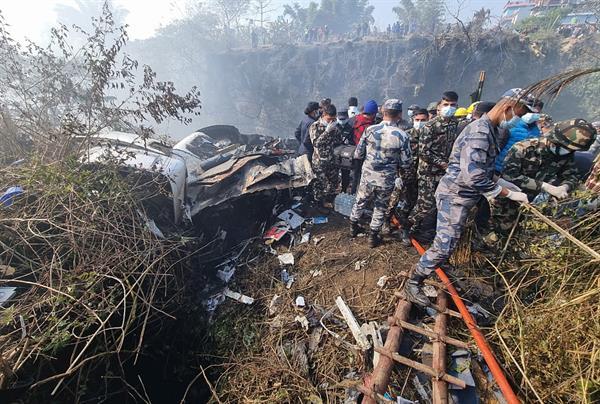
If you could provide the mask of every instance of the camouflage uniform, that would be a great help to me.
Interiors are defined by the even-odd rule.
[[[326,201],[333,198],[337,190],[339,182],[339,169],[334,163],[334,148],[342,144],[342,137],[337,124],[334,129],[328,132],[326,131],[327,125],[322,120],[318,120],[310,126],[309,131],[310,139],[314,148],[312,160],[312,167],[315,174],[315,179],[313,182],[313,197],[315,201],[320,202]]]
[[[418,146],[420,131],[414,128],[410,128],[406,133],[410,136],[410,142],[412,161],[410,172],[402,169],[399,172],[399,176],[402,180],[400,186],[395,186],[393,191],[390,197],[390,201],[386,213],[386,220],[389,220],[397,205],[402,201],[402,207],[399,212],[398,218],[403,227],[408,227],[408,217],[416,203],[418,191],[417,182],[418,150]]]
[[[575,166],[573,153],[563,156],[557,155],[550,150],[556,145],[547,138],[535,138],[516,143],[509,151],[504,161],[504,169],[502,177],[519,187],[532,201],[541,191],[542,183],[546,182],[555,185],[568,185],[569,190],[574,190],[578,181],[577,170]],[[510,230],[518,214],[519,207],[517,203],[505,198],[501,198],[493,201],[493,221],[498,231],[505,232]]]
[[[370,126],[362,136],[355,153],[355,159],[364,160],[361,178],[356,199],[350,218],[351,222],[357,223],[361,217],[371,196],[375,195],[374,210],[370,226],[372,231],[379,232],[383,224],[384,217],[399,169],[411,171],[412,161],[409,136],[392,123],[385,121],[379,124]]]
[[[427,276],[437,267],[443,264],[448,260],[455,248],[461,236],[469,211],[477,204],[481,197],[494,198],[503,190],[494,180],[494,168],[495,160],[499,152],[496,138],[497,131],[486,114],[481,118],[468,125],[455,141],[449,160],[449,164],[446,173],[442,178],[436,192],[437,210],[437,218],[436,235],[432,245],[421,258],[416,268],[416,274],[420,276]]]
[[[424,219],[435,215],[436,208],[434,195],[439,182],[445,172],[445,168],[455,139],[456,139],[458,122],[455,118],[444,118],[438,116],[429,121],[422,130],[419,139],[419,143],[418,152],[419,156],[418,175],[418,194],[416,203],[410,217],[410,221],[413,225],[413,230],[418,232]]]

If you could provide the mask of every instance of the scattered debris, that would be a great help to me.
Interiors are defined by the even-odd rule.
[[[223,295],[237,301],[245,304],[250,305],[254,303],[254,299],[248,296],[242,294],[238,292],[231,291],[230,289],[226,288],[225,288],[223,292]]]
[[[235,273],[236,271],[236,267],[230,263],[227,263],[223,269],[219,269],[217,272],[217,277],[221,280],[226,283],[230,283],[229,282]]]
[[[390,277],[386,275],[384,275],[379,278],[377,282],[377,286],[380,288],[384,288],[387,283]]]
[[[310,239],[310,235],[312,235],[308,232],[304,234],[303,234],[301,239],[300,244],[308,243]]]
[[[346,304],[341,296],[339,296],[335,300],[338,308],[342,314],[356,341],[359,347],[363,350],[370,349],[371,345],[359,326],[357,321],[349,307]]]
[[[314,279],[314,277],[317,277],[322,275],[322,270],[311,270],[310,273]]]
[[[294,211],[289,209],[276,216],[282,220],[288,225],[290,229],[295,230],[299,227],[304,223],[305,219],[299,215]]]
[[[318,236],[313,239],[313,244],[316,246],[323,240],[325,239],[325,236]]]
[[[0,287],[0,306],[2,306],[10,299],[16,294],[16,287]]]
[[[307,318],[303,315],[301,316],[297,316],[293,319],[297,322],[300,323],[303,329],[307,331],[308,331],[309,327],[309,323]]]
[[[277,256],[278,259],[280,264],[283,265],[294,265],[295,261],[294,262],[294,257],[292,253],[285,253]]]
[[[14,186],[9,188],[8,188],[0,198],[0,202],[4,207],[8,207],[12,205],[14,198],[24,193],[22,187],[18,186]]]
[[[365,260],[358,260],[360,261],[356,261],[354,265],[354,269],[355,271],[359,271],[364,268],[367,265],[367,261]]]
[[[423,285],[423,292],[426,296],[430,298],[434,298],[438,296],[438,293],[434,286],[429,285],[425,285],[424,287]]]
[[[319,216],[311,218],[311,223],[315,225],[326,224],[328,223],[328,218],[325,216]]]
[[[297,296],[295,300],[295,304],[297,308],[298,307],[302,308],[306,306],[305,299],[303,296]]]
[[[279,241],[288,233],[290,229],[288,224],[284,220],[276,223],[264,233],[263,239],[267,240],[267,243],[271,243],[275,241]]]

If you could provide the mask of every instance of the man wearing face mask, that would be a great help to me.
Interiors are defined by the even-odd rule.
[[[419,184],[417,201],[410,218],[412,236],[418,240],[425,242],[429,242],[433,239],[435,223],[431,220],[425,224],[426,219],[435,217],[436,209],[434,195],[439,182],[448,167],[448,158],[457,135],[458,121],[454,116],[457,108],[458,96],[454,91],[446,91],[438,105],[438,116],[426,123],[423,128],[419,137],[418,152],[419,156],[418,177]]]
[[[428,111],[425,109],[416,109],[413,114],[413,127],[406,132],[410,137],[410,143],[412,159],[413,163],[410,170],[400,169],[398,175],[398,179],[395,184],[386,213],[382,233],[386,234],[390,232],[390,220],[400,201],[402,207],[397,212],[397,216],[401,226],[402,226],[400,236],[404,245],[410,246],[411,244],[408,232],[410,227],[408,217],[416,203],[418,191],[417,175],[418,157],[418,144],[420,132],[428,120]]]
[[[422,290],[424,280],[438,267],[445,265],[458,244],[470,211],[482,197],[492,200],[498,197],[508,198],[517,202],[527,202],[527,195],[519,191],[515,185],[494,176],[495,160],[498,154],[497,137],[499,127],[509,127],[530,109],[517,97],[506,97],[501,99],[489,113],[468,125],[455,141],[449,160],[446,173],[441,179],[435,194],[438,212],[435,238],[431,246],[420,259],[405,287],[405,295],[411,302],[428,307],[431,303]]]
[[[578,171],[575,164],[574,157],[575,151],[587,151],[594,141],[597,134],[594,128],[582,118],[557,123],[545,137],[531,139],[516,143],[509,152],[505,160],[502,178],[521,188],[528,196],[531,201],[541,192],[545,192],[558,199],[565,199],[579,181]],[[496,230],[502,233],[506,233],[511,230],[518,214],[519,205],[509,200],[499,199],[494,201],[493,222]]]
[[[334,158],[334,148],[342,144],[342,136],[338,126],[336,116],[337,112],[334,104],[329,104],[324,107],[324,113],[322,117],[311,125],[309,129],[309,133],[312,144],[314,148],[312,162],[312,167],[316,177],[313,183],[313,197],[315,202],[321,206],[327,208],[332,208],[331,203],[335,195],[339,181],[339,168],[335,165]]]
[[[383,106],[383,120],[381,124],[370,126],[365,132],[356,148],[355,159],[364,160],[363,170],[354,206],[350,217],[352,237],[356,237],[360,231],[359,222],[369,201],[374,197],[374,208],[370,228],[369,246],[373,248],[381,243],[380,232],[383,225],[386,210],[388,206],[390,196],[393,190],[399,169],[410,170],[412,161],[409,136],[395,125],[402,118],[402,103],[396,99],[387,99]]]
[[[505,144],[496,160],[496,170],[500,175],[503,171],[504,165],[504,160],[514,144],[525,140],[539,138],[541,134],[541,132],[537,124],[540,118],[544,103],[530,95],[524,98],[524,101],[532,108],[534,112],[529,112],[523,116],[519,122],[512,128],[508,129],[508,136]],[[514,89],[510,90],[510,94],[515,94],[523,90],[519,89]]]
[[[295,137],[299,142],[298,155],[308,155],[309,160],[312,160],[313,148],[309,134],[309,127],[319,118],[319,104],[313,101],[308,103],[308,104],[304,111],[305,116],[296,129],[295,133]]]

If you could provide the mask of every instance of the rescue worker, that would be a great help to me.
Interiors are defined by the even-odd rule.
[[[533,108],[534,112],[529,112],[523,116],[519,122],[513,128],[508,131],[508,135],[505,146],[502,148],[496,161],[496,169],[497,173],[503,173],[504,161],[509,151],[515,143],[526,140],[540,137],[541,132],[536,122],[540,119],[542,109],[544,105],[542,101],[536,99],[532,96],[527,96],[523,100]],[[516,89],[517,92],[522,90],[520,89]]]
[[[308,155],[309,160],[312,160],[313,148],[308,131],[310,126],[319,118],[319,106],[318,102],[310,101],[304,111],[305,116],[298,126],[295,131],[295,138],[299,141],[298,155]]]
[[[361,139],[355,152],[355,159],[364,160],[362,176],[354,205],[350,216],[352,237],[356,237],[360,231],[359,221],[370,199],[374,196],[374,207],[370,226],[369,245],[372,249],[381,243],[380,231],[383,225],[384,217],[399,169],[410,171],[412,163],[410,147],[410,140],[407,134],[398,128],[396,124],[402,117],[402,103],[396,99],[388,99],[383,106],[383,120],[380,124],[369,127]]]
[[[430,120],[436,117],[438,112],[438,106],[439,102],[433,102],[429,104],[427,108],[429,116],[429,120]]]
[[[363,107],[363,112],[355,117],[353,125],[354,133],[354,144],[358,145],[363,134],[367,128],[375,123],[376,115],[378,111],[378,106],[375,100],[369,100]],[[354,159],[354,162],[352,184],[351,185],[351,194],[356,194],[357,189],[360,179],[362,165],[362,161]]]
[[[518,187],[494,176],[494,166],[498,151],[496,139],[499,127],[510,128],[528,111],[528,107],[517,97],[503,97],[489,113],[468,125],[456,140],[449,160],[447,172],[441,180],[435,195],[438,209],[436,235],[432,245],[421,258],[405,287],[405,294],[408,299],[420,305],[427,306],[432,304],[422,290],[423,282],[436,268],[445,264],[453,252],[461,236],[469,212],[482,197],[493,199],[499,196],[508,198],[517,202],[527,202],[527,195],[518,191]]]
[[[401,231],[400,236],[404,245],[410,246],[411,244],[408,232],[410,226],[408,220],[408,218],[416,202],[418,191],[417,173],[418,159],[418,144],[420,132],[428,120],[428,111],[425,109],[419,109],[413,112],[413,128],[405,132],[410,136],[410,141],[412,160],[411,171],[401,169],[393,191],[391,195],[382,230],[383,235],[389,233],[390,223],[390,219],[396,210],[398,220],[401,226]],[[401,208],[395,209],[400,204]]]
[[[454,116],[458,101],[458,95],[451,90],[443,94],[438,106],[438,116],[426,123],[419,137],[419,155],[418,178],[419,184],[417,201],[410,217],[412,237],[424,242],[429,242],[433,239],[435,223],[430,219],[435,218],[435,201],[433,196],[440,180],[444,174],[448,165],[448,158],[457,135],[458,121]],[[425,223],[428,218],[429,222]]]
[[[352,118],[356,116],[360,113],[358,106],[358,99],[355,97],[350,97],[348,100],[348,114],[350,118]]]
[[[421,109],[421,107],[420,106],[416,104],[413,104],[409,106],[407,110],[407,116],[412,126],[413,120],[413,118],[416,112],[417,111]]]
[[[313,197],[315,202],[323,207],[328,208],[332,207],[331,203],[336,192],[339,181],[339,168],[335,165],[334,158],[334,148],[342,143],[342,137],[337,122],[336,115],[337,111],[333,103],[325,106],[324,114],[320,119],[312,124],[309,129],[310,138],[314,148],[312,163],[312,167],[315,175],[315,179],[313,183]]]
[[[354,145],[354,131],[351,125],[351,121],[349,117],[348,111],[343,110],[337,112],[337,121],[338,129],[340,133],[342,140],[342,144],[347,145]],[[350,183],[351,175],[350,169],[342,168],[341,171],[341,189],[345,193]]]
[[[558,199],[563,199],[567,197],[569,192],[574,190],[579,181],[578,171],[575,164],[574,157],[575,151],[587,151],[594,141],[597,134],[593,126],[581,118],[557,123],[547,136],[529,139],[516,143],[509,152],[504,163],[503,178],[521,188],[532,202],[539,193],[544,192]],[[493,222],[497,229],[502,233],[510,231],[518,214],[519,205],[509,200],[501,199],[494,201]]]

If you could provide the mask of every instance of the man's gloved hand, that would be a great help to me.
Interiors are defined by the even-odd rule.
[[[505,188],[511,191],[519,192],[523,191],[518,186],[502,178],[499,178],[497,184],[504,188]]]
[[[509,189],[509,193],[506,197],[511,200],[520,203],[527,203],[529,202],[528,198],[526,194],[521,192],[511,191]]]
[[[327,126],[325,130],[325,131],[329,133],[335,130],[337,126],[337,122],[333,121],[335,122],[330,122]]]
[[[555,197],[558,199],[563,199],[567,197],[568,195],[568,185],[556,186],[543,182],[541,188],[542,190]]]

